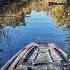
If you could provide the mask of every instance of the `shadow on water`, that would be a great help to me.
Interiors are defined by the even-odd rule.
[[[35,42],[44,41],[44,43],[47,42],[52,42],[58,44],[59,46],[63,46],[60,48],[63,48],[67,53],[67,47],[68,49],[67,45],[68,46],[70,42],[69,38],[70,40],[70,27],[68,27],[70,24],[70,16],[69,14],[70,10],[67,9],[70,9],[70,7],[66,5],[58,5],[48,6],[48,2],[45,0],[40,0],[38,1],[33,1],[18,3],[14,4],[16,3],[9,4],[3,7],[2,13],[0,13],[0,48],[4,48],[2,49],[0,49],[0,58],[1,64],[0,62],[1,66],[0,67],[4,65],[10,58],[24,46],[33,41]],[[63,30],[64,28],[65,30],[65,31]],[[69,41],[67,41],[68,39]],[[57,15],[58,14],[60,15]]]

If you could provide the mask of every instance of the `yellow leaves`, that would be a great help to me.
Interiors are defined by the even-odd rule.
[[[55,20],[58,25],[62,23],[64,20],[63,18],[64,16],[63,6],[53,6],[51,10],[51,15],[54,20]]]

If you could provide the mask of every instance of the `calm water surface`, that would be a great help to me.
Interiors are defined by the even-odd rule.
[[[31,14],[26,15],[25,20],[26,24],[24,27],[23,25],[21,26],[17,26],[14,28],[11,26],[5,26],[4,30],[3,28],[4,32],[4,35],[1,35],[0,38],[0,48],[3,49],[0,53],[0,67],[6,63],[10,58],[22,48],[26,46],[25,45],[29,44],[28,43],[41,41],[48,42],[52,42],[58,44],[65,52],[67,48],[66,43],[67,31],[63,28],[65,27],[57,27],[56,23],[53,20],[50,15],[47,14],[47,12],[42,12],[44,11],[37,12],[33,10],[32,12],[31,10]],[[22,21],[21,25],[22,23],[23,23]]]

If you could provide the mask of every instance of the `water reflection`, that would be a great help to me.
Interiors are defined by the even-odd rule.
[[[38,0],[40,1],[30,1],[23,3],[25,2],[19,3],[10,4],[4,7],[2,12],[0,14],[0,20],[1,26],[3,26],[10,25],[16,27],[14,26],[21,25],[22,22],[24,21],[24,23],[23,23],[25,26],[25,20],[24,20],[25,18],[26,14],[30,14],[31,10],[41,11],[42,10],[45,12],[50,11],[50,13],[52,17],[58,26],[59,25],[65,25],[63,24],[69,25],[70,23],[70,9],[69,11],[70,7],[68,4],[70,4],[66,1],[65,3],[64,0],[59,1],[61,0],[55,1],[53,2],[57,4],[58,5],[51,5],[50,7],[48,2],[50,1],[42,0]],[[57,15],[58,14],[60,15]]]
[[[25,20],[24,21],[26,14],[30,14],[31,10],[41,11],[42,9],[43,11],[48,11],[49,10],[48,5],[46,1],[32,1],[32,2],[28,2],[24,4],[19,4],[18,2],[17,4],[13,4],[13,5],[12,4],[5,7],[4,7],[3,12],[0,14],[0,23],[1,23],[1,25],[3,27],[3,26],[7,26],[10,25],[14,27],[18,25],[22,25],[22,22],[24,22],[23,25],[25,25]],[[23,17],[24,17],[24,18]],[[23,19],[22,19],[23,18]]]
[[[67,6],[65,7],[65,6],[58,5],[58,6],[48,6],[48,2],[46,0],[40,0],[40,1],[31,1],[24,4],[11,4],[5,7],[4,7],[3,12],[0,14],[0,49],[3,49],[3,51],[0,52],[0,58],[1,58],[1,66],[4,64],[17,52],[22,48],[29,43],[34,41],[34,42],[44,41],[44,42],[52,42],[58,44],[64,51],[67,51],[67,44],[66,43],[67,43],[66,38],[67,40],[70,38],[67,39],[67,34],[70,36],[70,35],[68,34],[70,30],[69,29],[65,31],[63,29],[64,29],[64,26],[61,27],[57,27],[57,25],[64,25],[64,24],[66,25],[67,24],[67,26],[70,26],[67,24],[67,21],[69,22],[69,20],[67,20],[67,17],[68,17],[68,19],[70,19],[69,17],[69,14],[68,15],[66,13],[69,13],[69,11],[68,10],[66,10],[68,7]],[[57,14],[59,14],[58,16]],[[67,11],[65,12],[65,11]],[[59,12],[61,12],[59,13]],[[58,24],[56,25],[56,24]],[[68,33],[67,32],[68,31]],[[4,59],[2,60],[2,59]],[[67,12],[68,11],[68,12]],[[67,28],[68,28],[68,27]],[[69,30],[69,31],[68,30]]]

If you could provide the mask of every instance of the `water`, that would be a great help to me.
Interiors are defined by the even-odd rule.
[[[36,12],[34,9],[33,11],[32,9],[31,14],[27,14],[25,17],[26,26],[21,25],[23,26],[17,26],[14,28],[11,26],[5,26],[4,30],[3,28],[4,32],[4,35],[0,36],[0,48],[3,49],[0,53],[0,62],[1,66],[5,64],[12,56],[22,48],[26,46],[25,45],[29,44],[28,43],[41,41],[48,42],[52,42],[57,44],[61,47],[59,48],[62,48],[65,52],[67,48],[66,44],[66,40],[65,42],[67,35],[67,33],[64,29],[64,27],[57,27],[56,23],[54,22],[50,15],[47,15],[47,12],[42,12],[44,11]]]

